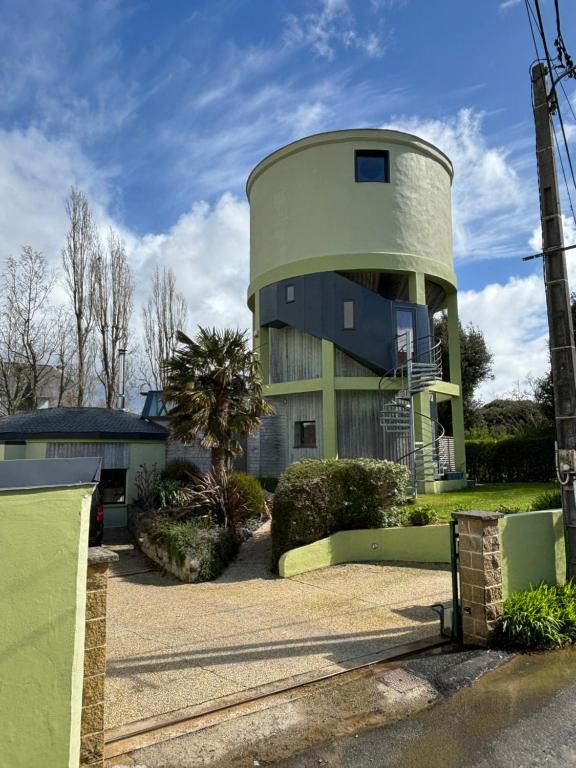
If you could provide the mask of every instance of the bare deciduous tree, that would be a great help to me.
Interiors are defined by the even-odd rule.
[[[62,251],[62,257],[66,286],[72,305],[75,321],[77,380],[77,392],[76,405],[81,406],[85,404],[89,366],[89,346],[93,323],[93,311],[94,259],[97,240],[89,203],[84,192],[73,186],[65,205],[69,223],[65,246]]]
[[[58,360],[58,350],[64,338],[64,333],[60,313],[51,303],[51,297],[56,281],[56,273],[49,268],[43,255],[26,245],[18,258],[10,257],[6,260],[2,276],[4,291],[0,305],[0,409],[6,413],[39,406],[39,399],[43,391],[55,389],[56,367]]]
[[[175,275],[171,269],[164,267],[161,272],[157,266],[153,278],[152,294],[143,309],[143,316],[144,334],[143,343],[146,362],[146,373],[144,377],[147,384],[157,390],[163,390],[165,381],[164,361],[171,357],[175,348],[177,331],[185,331],[187,320],[187,305],[183,296],[175,290]]]
[[[94,264],[94,282],[93,309],[94,321],[97,334],[98,377],[104,388],[105,404],[107,408],[115,407],[115,398],[117,394],[119,371],[118,350],[127,346],[130,319],[133,307],[133,279],[127,260],[124,244],[115,232],[110,230],[106,254],[101,246],[97,246]]]

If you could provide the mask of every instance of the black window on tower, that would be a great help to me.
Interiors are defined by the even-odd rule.
[[[389,166],[389,152],[386,150],[365,150],[355,150],[355,182],[375,182],[386,183],[390,181]]]
[[[299,448],[316,448],[316,421],[299,421],[294,423],[294,447]]]

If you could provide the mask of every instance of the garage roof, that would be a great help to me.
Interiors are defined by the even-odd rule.
[[[33,410],[0,418],[0,441],[18,441],[30,439],[62,439],[71,438],[88,440],[92,439],[117,440],[166,440],[170,432],[166,428],[130,412],[112,409],[85,407],[66,407]]]

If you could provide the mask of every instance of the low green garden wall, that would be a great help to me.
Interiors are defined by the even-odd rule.
[[[507,515],[498,521],[501,551],[502,589],[504,599],[514,592],[527,589],[543,580],[550,584],[561,584],[565,582],[566,564],[562,510],[545,510]]]
[[[450,534],[449,525],[403,527],[341,531],[308,545],[297,548],[283,554],[279,562],[279,573],[281,577],[289,577],[328,566],[351,562],[382,561],[397,561],[431,563],[450,563]]]

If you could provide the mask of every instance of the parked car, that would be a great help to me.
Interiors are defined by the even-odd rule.
[[[104,507],[102,501],[102,497],[98,486],[93,493],[91,503],[89,535],[89,546],[101,546],[103,538],[104,522]]]

